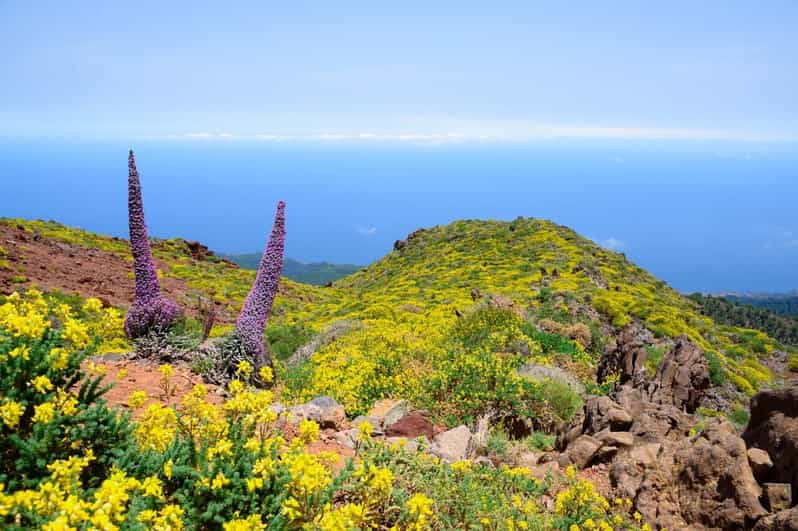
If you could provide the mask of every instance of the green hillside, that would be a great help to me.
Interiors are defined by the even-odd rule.
[[[770,294],[735,294],[723,295],[728,300],[738,304],[751,306],[768,310],[777,314],[790,317],[798,318],[798,291],[792,291],[792,292],[780,294],[776,293]]]
[[[283,268],[283,276],[296,281],[316,285],[323,285],[340,279],[360,269],[360,266],[348,264],[337,264],[326,262],[305,263],[289,258],[285,258]],[[237,264],[244,269],[256,270],[260,262],[261,254],[252,253],[248,254],[222,254],[218,255]]]
[[[327,393],[341,401],[351,415],[365,412],[379,397],[406,397],[419,406],[433,408],[442,419],[463,419],[498,409],[535,417],[552,413],[565,418],[572,409],[568,395],[558,404],[549,403],[556,390],[542,388],[552,382],[530,382],[518,376],[515,369],[527,363],[560,367],[575,375],[593,392],[602,392],[595,380],[595,367],[606,343],[618,328],[636,319],[664,339],[684,334],[704,349],[713,370],[713,383],[740,392],[740,400],[776,377],[760,362],[782,346],[763,332],[718,324],[700,313],[698,305],[618,254],[608,251],[563,226],[537,219],[519,218],[511,222],[469,220],[417,231],[382,259],[326,288],[284,280],[266,334],[277,359],[287,360],[299,346],[320,335],[316,351],[308,361],[281,368],[282,398],[291,403]],[[164,275],[186,282],[185,302],[204,296],[218,301],[227,315],[214,329],[214,335],[225,334],[248,291],[254,272],[237,268],[215,256],[197,255],[189,242],[179,239],[154,241],[154,252]],[[52,223],[5,219],[39,235],[128,257],[127,242]],[[331,326],[337,329],[334,342],[323,338]]]

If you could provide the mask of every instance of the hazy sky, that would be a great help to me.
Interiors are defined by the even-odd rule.
[[[137,149],[153,236],[198,238],[221,252],[260,250],[278,198],[288,201],[288,255],[298,259],[366,263],[390,251],[393,241],[418,228],[468,218],[546,217],[572,227],[608,247],[624,251],[632,259],[682,290],[782,290],[798,288],[798,100],[798,1],[710,1],[470,2],[418,1],[386,2],[58,1],[0,0],[0,216],[50,218],[104,233],[126,234],[126,150]]]
[[[66,136],[108,137],[210,135],[259,136],[264,140],[281,140],[287,137],[338,138],[363,135],[364,140],[450,141],[484,137],[501,140],[543,136],[581,136],[770,139],[798,138],[798,35],[798,1],[539,2],[389,2],[141,1],[129,2],[0,0],[0,52],[3,56],[0,89],[0,135],[15,137]]]

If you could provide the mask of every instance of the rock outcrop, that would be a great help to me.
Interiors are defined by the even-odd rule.
[[[757,523],[753,528],[753,531],[798,531],[798,506],[793,508],[775,513],[762,518]]]
[[[685,335],[677,339],[673,348],[666,354],[661,363],[652,382],[648,385],[648,394],[651,401],[656,403],[672,405],[691,413],[695,411],[699,404],[705,390],[710,387],[710,377],[708,364],[700,347],[690,342]]]
[[[709,369],[702,350],[684,337],[678,338],[663,358],[653,378],[649,379],[645,369],[646,347],[652,345],[653,335],[639,324],[630,323],[618,335],[616,344],[607,349],[599,365],[604,374],[620,373],[622,384],[607,396],[587,398],[583,411],[558,437],[558,449],[562,452],[557,460],[560,466],[571,464],[582,467],[608,462],[611,483],[618,496],[632,499],[635,507],[650,524],[670,529],[748,529],[769,512],[760,503],[761,491],[748,460],[753,458],[759,473],[768,461],[756,451],[751,458],[744,442],[727,420],[712,419],[698,435],[693,432],[698,420],[691,415],[710,386]]]
[[[610,478],[619,495],[634,500],[635,507],[647,521],[669,529],[696,527],[727,529],[746,529],[767,513],[759,500],[761,490],[754,477],[749,465],[745,445],[729,422],[722,420],[712,420],[702,432],[694,437],[639,446],[628,452],[619,453],[610,468]]]
[[[612,375],[619,374],[621,384],[631,381],[638,382],[645,380],[645,363],[647,356],[646,346],[653,344],[654,337],[652,332],[640,324],[633,321],[624,326],[617,335],[614,341],[607,346],[597,369],[597,380],[602,382]]]
[[[764,482],[783,483],[791,484],[793,492],[798,492],[798,384],[794,384],[786,388],[777,390],[765,390],[752,397],[750,410],[751,414],[749,423],[742,437],[750,448],[756,448],[767,452],[773,464],[759,479]]]

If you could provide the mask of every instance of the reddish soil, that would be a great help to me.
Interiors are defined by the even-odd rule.
[[[192,372],[186,367],[178,365],[173,365],[174,374],[170,378],[170,384],[171,392],[167,398],[161,384],[161,374],[157,371],[160,365],[138,360],[112,360],[96,358],[85,363],[83,367],[88,369],[90,362],[104,370],[103,383],[114,385],[104,398],[112,406],[119,406],[126,409],[129,395],[135,391],[144,391],[148,398],[144,405],[133,413],[135,417],[145,410],[147,406],[155,402],[159,402],[169,405],[176,405],[180,403],[184,395],[190,392],[194,385],[202,383],[202,378]],[[216,393],[216,386],[209,384],[204,384],[209,388],[208,401],[220,405],[223,401],[223,397]],[[118,377],[121,370],[125,371],[122,378]]]
[[[170,405],[179,405],[185,395],[197,384],[202,382],[201,377],[195,374],[186,366],[173,365],[174,374],[170,378],[171,393],[166,397],[161,382],[161,375],[158,370],[159,365],[145,361],[117,359],[112,355],[105,358],[98,357],[84,364],[84,368],[91,369],[90,362],[103,373],[103,384],[114,384],[110,391],[104,397],[110,406],[118,406],[124,409],[129,409],[127,404],[130,394],[136,391],[145,391],[148,400],[132,413],[134,418],[140,416],[150,404],[158,402]],[[347,459],[354,456],[354,451],[337,443],[333,438],[334,430],[322,430],[318,441],[308,447],[308,452],[314,454],[324,451],[330,451],[339,455],[339,461],[333,464],[334,469],[339,470],[345,467]],[[205,383],[209,391],[207,399],[211,403],[220,404],[225,400],[218,392],[218,387]],[[289,441],[296,435],[296,429],[291,424],[284,424],[282,435]],[[120,379],[119,372],[124,371]]]
[[[23,287],[35,285],[43,290],[58,290],[65,293],[77,293],[84,297],[97,297],[109,306],[128,306],[132,303],[134,292],[134,282],[131,274],[133,265],[118,256],[99,250],[69,244],[35,235],[13,226],[0,224],[0,243],[8,253],[7,259],[12,269],[0,268],[0,293],[8,294]],[[170,297],[179,301],[184,300],[189,289],[182,280],[164,277],[161,281],[162,290]],[[163,263],[156,263],[160,270],[166,271],[169,267]],[[26,279],[22,282],[15,282],[21,276]],[[187,308],[191,315],[192,310]]]
[[[578,475],[580,479],[587,480],[594,484],[598,493],[609,499],[611,498],[613,493],[609,475],[609,469],[607,464],[598,464],[579,471]]]

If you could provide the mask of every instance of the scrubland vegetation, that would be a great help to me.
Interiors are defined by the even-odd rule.
[[[495,469],[470,462],[444,464],[432,456],[370,439],[368,426],[363,426],[356,458],[342,466],[338,456],[310,451],[319,427],[306,421],[294,436],[284,435],[285,420],[271,403],[293,404],[326,394],[343,403],[350,418],[367,413],[377,399],[404,398],[443,425],[470,424],[487,417],[494,426],[485,451],[500,454],[513,444],[507,430],[526,425],[523,443],[532,449],[551,449],[554,429],[573,417],[586,393],[603,394],[613,388],[613,378],[596,381],[596,364],[615,330],[636,319],[665,342],[683,334],[706,351],[713,384],[727,390],[736,402],[728,416],[744,424],[744,398],[775,378],[762,362],[779,349],[796,354],[762,332],[718,324],[700,313],[697,305],[623,258],[551,222],[521,218],[512,222],[463,221],[414,233],[383,259],[326,288],[282,280],[263,339],[276,364],[261,373],[245,362],[237,367],[225,404],[216,407],[206,400],[206,389],[199,385],[176,408],[157,403],[141,409],[141,396],[131,396],[129,408],[108,407],[87,355],[134,349],[124,334],[122,312],[89,298],[33,291],[0,299],[0,353],[2,373],[0,450],[2,457],[0,516],[8,527],[82,528],[389,529],[630,529],[640,527],[625,500],[608,501],[570,469],[566,476],[535,481],[524,469],[504,466]],[[162,277],[184,280],[183,308],[201,297],[216,301],[219,314],[210,337],[227,336],[254,280],[254,272],[239,269],[212,255],[196,256],[189,241],[153,240],[151,249]],[[2,220],[39,236],[111,253],[130,261],[127,242],[44,221]],[[183,317],[169,333],[200,342],[203,321]],[[646,368],[653,375],[663,352],[651,347]],[[269,389],[254,389],[249,382],[273,380]],[[311,342],[314,346],[305,358],[294,355]],[[547,510],[541,500],[554,496],[554,510]],[[707,418],[721,413],[703,408],[698,413]],[[170,368],[163,366],[164,386],[169,386]],[[199,358],[192,366],[200,372],[206,367]]]

